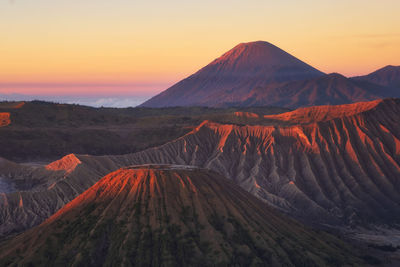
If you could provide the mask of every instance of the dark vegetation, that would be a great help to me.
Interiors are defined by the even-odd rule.
[[[0,112],[9,112],[11,116],[11,124],[0,128],[0,156],[15,161],[52,161],[70,153],[100,155],[126,154],[136,152],[151,147],[157,146],[173,140],[189,132],[196,126],[206,119],[224,122],[232,122],[232,114],[236,111],[245,111],[263,114],[270,114],[284,112],[288,109],[266,107],[238,108],[179,107],[163,108],[94,108],[85,106],[53,103],[38,101],[32,101],[24,104],[13,102],[0,102]]]

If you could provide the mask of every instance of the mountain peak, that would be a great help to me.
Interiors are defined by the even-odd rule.
[[[273,53],[277,51],[284,51],[270,43],[263,41],[256,41],[254,42],[240,43],[227,52],[225,53],[219,58],[216,60],[223,59],[229,57],[233,57],[238,56],[243,54],[248,55],[254,56],[259,55],[257,56],[262,56],[269,53]]]
[[[386,70],[384,69],[389,70],[399,69],[400,67],[400,66],[388,65],[384,67],[380,70]]]
[[[205,68],[217,65],[222,69],[225,69],[230,72],[235,72],[235,71],[248,73],[251,71],[257,71],[271,69],[276,69],[281,67],[288,68],[297,68],[304,67],[307,65],[271,43],[263,41],[256,41],[254,42],[240,43],[220,57],[216,59],[208,66]]]
[[[247,97],[254,88],[265,86],[272,83],[285,82],[320,77],[323,73],[307,64],[272,44],[264,41],[255,41],[257,42],[242,43],[237,45],[194,74],[176,84],[153,98],[142,104],[142,106],[153,107],[178,106],[216,106],[228,103],[238,102]]]

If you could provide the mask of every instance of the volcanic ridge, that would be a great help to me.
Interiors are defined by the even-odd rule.
[[[108,174],[93,186],[64,207],[42,224],[0,245],[0,265],[45,265],[49,266],[72,265],[97,266],[102,265],[149,266],[163,265],[168,266],[230,266],[234,265],[247,266],[259,265],[280,266],[319,266],[356,265],[364,263],[354,250],[329,234],[314,232],[266,207],[264,203],[235,184],[215,172],[190,166],[153,165],[127,167]]]

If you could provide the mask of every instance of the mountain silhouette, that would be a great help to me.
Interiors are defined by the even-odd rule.
[[[400,67],[388,66],[366,76],[348,78],[337,73],[325,74],[301,61],[277,47],[267,42],[257,41],[238,45],[197,72],[150,99],[140,106],[147,107],[196,106],[221,107],[233,106],[242,107],[267,106],[277,106],[291,108],[295,108],[304,106],[345,104],[363,101],[367,101],[390,97],[400,97]]]
[[[235,102],[247,96],[255,88],[265,86],[272,83],[278,83],[290,81],[307,79],[322,76],[323,73],[303,62],[277,47],[267,42],[257,41],[258,42],[241,43],[194,74],[174,85],[165,91],[145,102],[141,106],[150,107],[181,106],[191,106],[195,105],[210,106],[217,106],[226,102]]]

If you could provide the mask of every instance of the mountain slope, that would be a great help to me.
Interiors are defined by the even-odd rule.
[[[275,46],[267,42],[257,41],[258,42],[243,43],[238,45],[194,74],[174,85],[165,91],[145,102],[140,106],[151,107],[182,106],[192,106],[196,105],[205,106],[217,106],[229,102],[238,102],[242,98],[250,93],[252,89],[273,83],[307,79],[321,76],[324,74],[301,61]]]
[[[384,86],[390,87],[398,89],[397,93],[399,94],[400,88],[400,66],[393,66],[389,65],[385,67],[378,70],[367,75],[363,76],[354,77],[355,80],[361,80],[366,81]]]
[[[395,95],[389,92],[385,87],[368,82],[349,79],[337,73],[333,73],[312,79],[282,83],[278,84],[272,84],[262,87],[255,88],[250,94],[237,103],[231,103],[240,106],[254,106],[265,105],[270,106],[295,107],[319,105],[333,105],[344,104],[363,101],[368,101],[392,96],[400,96],[400,94]]]
[[[100,173],[94,169],[85,168],[74,155],[69,155],[45,167],[32,167],[14,163],[0,158],[0,239],[7,235],[19,232],[39,224],[95,183],[96,183],[103,173]]]
[[[118,156],[100,156],[76,155],[80,163],[67,175],[68,164],[54,164],[58,166],[65,165],[64,170],[51,172],[41,179],[53,181],[51,177],[56,174],[62,177],[53,182],[54,186],[47,185],[38,192],[32,191],[3,193],[3,198],[0,202],[0,232],[7,233],[24,229],[42,221],[108,173],[128,165],[151,163],[193,165],[215,170],[266,202],[310,223],[321,223],[330,225],[351,226],[378,224],[399,223],[400,209],[400,99],[386,99],[339,106],[320,106],[300,109],[286,113],[268,116],[252,114],[240,117],[243,121],[256,119],[260,125],[249,126],[215,123],[206,121],[188,134],[164,145],[137,153]],[[20,195],[24,204],[23,208],[19,206]],[[0,173],[8,174],[8,168]]]
[[[106,176],[88,190],[67,205],[41,225],[0,245],[0,265],[18,264],[56,266],[74,265],[81,266],[121,265],[128,266],[214,266],[252,266],[257,265],[280,266],[318,266],[359,265],[363,262],[355,256],[355,251],[330,235],[313,232],[289,219],[279,215],[253,196],[215,172],[186,166],[165,166],[135,166],[121,169]]]
[[[346,105],[329,108],[325,107],[304,108],[285,115],[267,116],[265,126],[245,126],[227,125],[205,122],[191,133],[175,141],[160,147],[129,155],[107,158],[119,165],[150,162],[194,165],[212,169],[233,180],[245,189],[274,206],[287,211],[310,222],[318,222],[333,225],[367,225],[373,223],[399,222],[400,206],[400,100],[388,99],[371,102]],[[98,166],[103,159],[98,158]],[[333,109],[341,112],[332,112]]]

